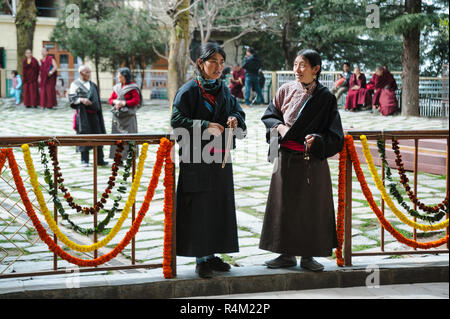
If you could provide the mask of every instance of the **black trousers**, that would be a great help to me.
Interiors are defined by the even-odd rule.
[[[98,146],[97,149],[98,155],[97,160],[97,164],[103,163],[104,161],[103,146]],[[85,150],[81,151],[81,161],[84,162],[89,163],[89,150]]]

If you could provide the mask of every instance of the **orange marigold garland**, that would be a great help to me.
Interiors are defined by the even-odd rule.
[[[172,217],[173,207],[173,195],[172,191],[173,185],[173,175],[174,165],[172,161],[170,152],[174,143],[171,144],[165,159],[165,168],[164,185],[165,189],[164,204],[164,208],[163,210],[165,215],[164,230],[164,238],[163,261],[163,273],[165,278],[173,278],[172,265],[172,237],[173,221]]]
[[[338,203],[337,216],[336,227],[338,246],[335,251],[337,261],[337,265],[341,267],[344,266],[344,260],[342,254],[342,250],[344,239],[344,224],[345,202],[345,176],[346,172],[347,150],[347,135],[345,138],[344,146],[342,150],[339,154],[339,165],[338,188]]]
[[[362,191],[365,196],[368,203],[371,208],[376,215],[383,227],[390,233],[400,242],[414,248],[424,249],[428,249],[437,247],[442,245],[448,242],[449,237],[448,235],[438,240],[424,243],[409,239],[405,237],[394,228],[386,219],[374,200],[370,188],[369,188],[365,179],[364,174],[361,168],[359,159],[354,145],[353,138],[350,136],[346,138],[347,150],[353,164],[357,178],[360,183]]]
[[[20,174],[12,149],[1,150],[0,160],[6,155],[8,158],[9,165],[13,175],[17,190],[25,206],[27,213],[36,229],[39,235],[40,239],[48,245],[49,249],[63,259],[71,263],[84,267],[92,267],[100,265],[109,261],[118,255],[129,243],[136,234],[147,211],[156,189],[161,171],[162,166],[166,157],[170,155],[171,142],[163,137],[160,144],[160,147],[157,152],[157,158],[153,169],[153,173],[142,205],[137,217],[121,242],[109,253],[94,259],[88,260],[76,258],[66,252],[50,237],[38,218],[29,199]],[[168,211],[171,211],[169,206]]]

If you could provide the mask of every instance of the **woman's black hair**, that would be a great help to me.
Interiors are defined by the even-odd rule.
[[[13,76],[17,76],[18,75],[18,71],[17,70],[13,70],[12,73],[15,75]]]
[[[132,74],[129,68],[125,67],[121,68],[117,71],[123,76],[124,76],[126,83],[126,84],[130,84],[132,80]]]
[[[218,53],[222,55],[225,61],[226,59],[226,54],[222,47],[217,43],[215,42],[209,42],[204,45],[202,45],[199,49],[198,59],[200,59],[202,63],[206,61],[211,58],[214,54]],[[197,71],[199,74],[203,74],[202,73],[200,66],[196,63],[197,67]]]
[[[316,74],[316,81],[318,81],[320,74],[322,70],[322,61],[319,53],[316,51],[312,49],[305,49],[298,52],[297,56],[301,56],[305,58],[309,63],[312,67],[319,65],[320,67],[319,71]]]

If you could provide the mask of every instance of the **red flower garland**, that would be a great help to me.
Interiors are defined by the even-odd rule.
[[[420,209],[428,213],[437,213],[441,210],[445,210],[448,209],[448,194],[445,198],[440,204],[434,206],[430,206],[426,205],[418,200],[417,196],[411,188],[409,184],[409,180],[406,174],[400,152],[399,144],[398,140],[392,138],[392,148],[396,156],[396,160],[395,160],[400,178],[400,181],[412,203],[413,203]]]
[[[168,156],[170,156],[171,142],[163,137],[160,146],[157,152],[157,158],[153,169],[153,173],[142,205],[137,217],[121,242],[109,253],[92,260],[79,259],[67,253],[50,237],[38,218],[29,199],[20,174],[12,149],[2,149],[0,154],[5,154],[8,158],[9,165],[12,172],[16,187],[25,206],[28,215],[36,229],[39,235],[40,239],[48,245],[49,249],[63,259],[79,266],[86,267],[90,266],[92,267],[100,265],[109,261],[118,255],[129,243],[136,234],[147,211],[156,189],[164,160]],[[171,206],[164,209],[167,214],[172,214]],[[4,157],[1,155],[0,160]]]
[[[386,219],[374,200],[370,188],[369,188],[365,179],[364,174],[361,168],[359,159],[354,145],[353,139],[350,135],[346,140],[347,149],[354,167],[356,174],[362,190],[370,207],[376,215],[383,227],[389,232],[400,242],[414,248],[427,249],[434,248],[442,245],[448,242],[449,234],[438,240],[424,243],[409,239],[405,237],[394,228]]]

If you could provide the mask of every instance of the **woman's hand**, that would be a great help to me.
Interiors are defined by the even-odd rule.
[[[227,126],[234,129],[237,127],[238,123],[238,121],[236,117],[232,116],[230,116],[229,118],[228,116]]]
[[[282,137],[284,137],[287,132],[290,129],[285,125],[281,124],[277,126],[277,130]]]
[[[80,101],[81,103],[87,106],[91,105],[92,103],[89,99],[85,98],[81,98]]]
[[[224,130],[224,127],[221,125],[217,123],[210,122],[207,130],[208,130],[209,133],[215,136],[217,136],[221,135]]]
[[[307,135],[305,138],[305,139],[307,146],[308,150],[312,148],[311,147],[315,139],[315,136],[311,135]]]

